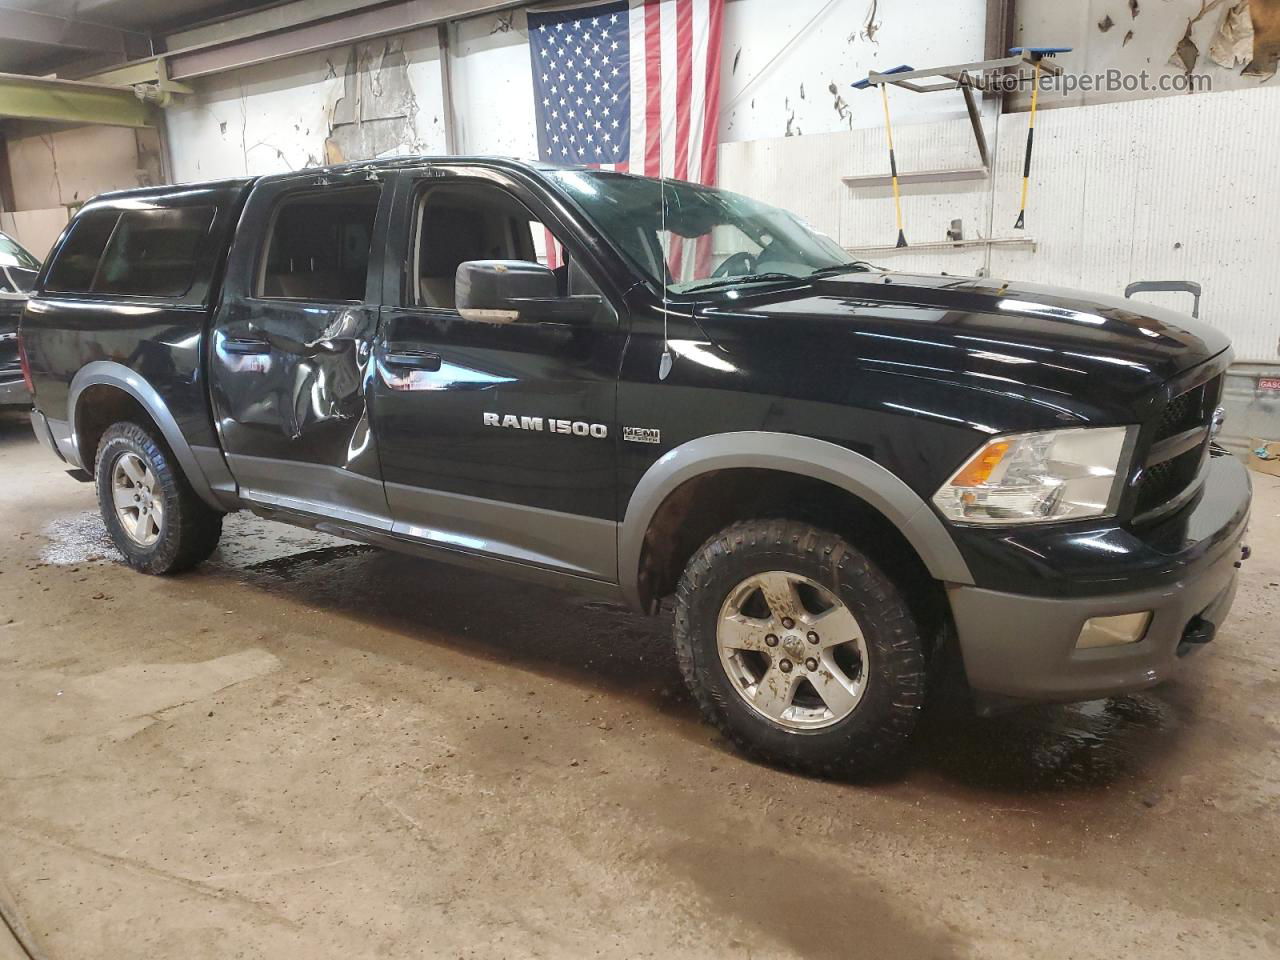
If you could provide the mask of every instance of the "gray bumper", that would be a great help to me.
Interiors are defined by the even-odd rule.
[[[31,402],[30,395],[23,380],[19,378],[8,382],[0,382],[0,406],[29,406]]]
[[[1146,688],[1172,677],[1184,661],[1178,649],[1189,623],[1196,617],[1220,627],[1224,622],[1235,594],[1237,565],[1241,555],[1238,540],[1205,567],[1155,588],[1101,597],[1048,598],[1018,595],[972,587],[954,586],[948,591],[969,684],[977,694],[1017,700],[1058,701],[1084,700]],[[1154,615],[1145,637],[1137,643],[1094,649],[1075,648],[1082,625],[1091,617],[1125,614],[1151,610]]]
[[[33,432],[41,444],[47,448],[61,460],[67,460],[57,442],[57,438],[52,427],[53,422],[48,419],[40,410],[32,409],[29,414]]]

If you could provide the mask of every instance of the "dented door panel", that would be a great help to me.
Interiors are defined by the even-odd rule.
[[[324,263],[287,261],[288,275],[271,279],[265,275],[277,265],[267,262],[273,218],[292,197],[332,196],[326,192],[368,180],[362,176],[314,182],[315,177],[286,181],[254,195],[245,216],[250,228],[241,227],[228,276],[235,278],[217,315],[211,341],[211,390],[216,424],[229,465],[246,500],[337,516],[384,528],[389,526],[369,408],[373,342],[378,330],[377,295],[367,280],[376,254],[372,252],[362,279],[364,300],[333,302],[316,297],[263,296],[275,284],[277,294],[306,293],[329,283],[332,270]],[[378,250],[376,220],[370,239],[371,251]]]

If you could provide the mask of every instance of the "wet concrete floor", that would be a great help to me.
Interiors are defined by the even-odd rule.
[[[854,783],[812,780],[745,761],[698,719],[671,660],[668,617],[642,618],[612,605],[379,551],[242,515],[229,517],[219,554],[197,572],[171,579],[143,578],[119,564],[97,518],[92,486],[75,482],[31,437],[25,418],[0,413],[0,882],[48,957],[810,957],[1280,957],[1280,480],[1257,475],[1252,544],[1232,621],[1175,683],[1138,695],[979,720],[950,699],[927,713],[912,751],[890,770]]]

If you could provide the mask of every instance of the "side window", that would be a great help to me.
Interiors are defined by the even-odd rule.
[[[379,186],[336,189],[298,194],[285,198],[276,210],[260,263],[256,295],[268,298],[296,299],[317,302],[358,302],[365,298],[374,222],[380,195]]]
[[[409,275],[416,279],[409,302],[422,306],[450,309],[456,308],[455,287],[457,267],[466,261],[495,259],[532,261],[551,267],[557,278],[559,296],[601,293],[586,272],[571,262],[566,249],[548,228],[516,197],[489,183],[473,182],[433,185],[420,195],[415,223],[414,263]]]
[[[196,255],[200,245],[210,230],[215,210],[213,206],[184,206],[124,211],[107,245],[93,283],[93,292],[130,296],[159,297],[181,297],[190,289],[196,269]]]
[[[89,292],[107,243],[120,217],[118,210],[97,210],[81,214],[76,218],[68,236],[59,250],[45,279],[45,289],[54,292]]]

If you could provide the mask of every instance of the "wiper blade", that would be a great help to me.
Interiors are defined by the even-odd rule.
[[[808,276],[812,277],[847,272],[869,272],[879,269],[867,261],[855,260],[845,263],[819,268],[811,272]]]
[[[693,292],[730,284],[777,281],[794,281],[807,279],[806,277],[776,272],[737,275],[711,279],[693,286],[685,288],[683,292]]]

